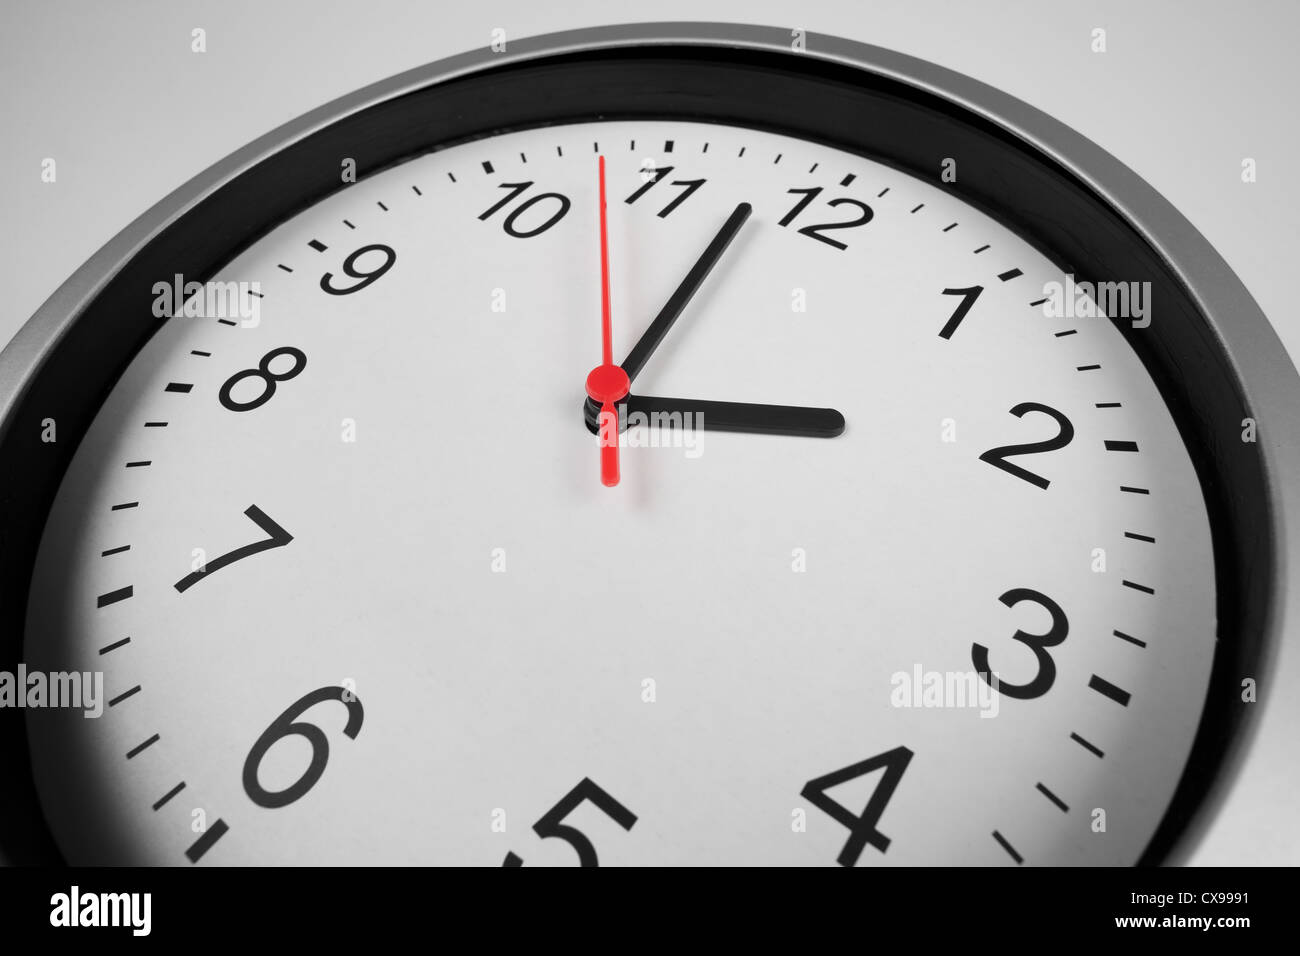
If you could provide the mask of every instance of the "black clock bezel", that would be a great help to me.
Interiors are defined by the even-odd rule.
[[[1263,676],[1276,577],[1272,484],[1255,449],[1230,440],[1251,413],[1237,370],[1190,288],[1131,222],[1077,175],[1006,129],[953,101],[890,76],[799,53],[716,45],[658,43],[646,46],[580,50],[500,63],[399,94],[323,124],[220,183],[179,216],[143,240],[76,308],[31,366],[5,417],[0,442],[0,526],[6,546],[0,554],[0,669],[14,670],[20,658],[29,583],[41,532],[63,473],[100,404],[131,359],[159,326],[151,311],[153,282],[176,273],[203,280],[280,222],[340,188],[339,158],[352,157],[361,177],[439,147],[516,129],[602,119],[670,119],[728,123],[797,136],[867,156],[952,191],[1017,232],[1077,279],[1151,281],[1160,312],[1149,329],[1117,325],[1148,368],[1179,427],[1201,483],[1214,536],[1219,638],[1207,701],[1184,776],[1156,834],[1140,858],[1144,865],[1168,860],[1202,807],[1238,741],[1249,711],[1240,705],[1239,676]],[[18,861],[43,862],[59,858],[30,781],[19,780],[0,795],[0,853]],[[0,745],[11,767],[30,764],[20,712],[0,712]],[[945,157],[959,157],[960,181],[944,185],[935,175]],[[40,422],[49,416],[59,421],[60,442],[42,444]]]

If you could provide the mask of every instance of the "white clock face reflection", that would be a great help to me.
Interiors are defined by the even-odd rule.
[[[71,862],[489,864],[709,864],[1134,863],[1153,835],[1181,774],[1202,708],[1215,640],[1215,592],[1209,523],[1193,467],[1152,379],[1108,320],[1048,318],[1033,305],[1062,271],[1011,232],[944,189],[836,149],[771,133],[686,122],[610,122],[514,132],[431,153],[344,188],[256,241],[214,279],[261,283],[258,324],[180,317],[164,321],[108,397],[63,482],[38,556],[25,649],[29,668],[102,671],[111,705],[97,721],[68,710],[29,713],[37,778],[50,823]],[[624,436],[621,485],[601,486],[596,441],[582,421],[583,380],[601,356],[596,151],[607,155],[615,359],[630,349],[739,202],[754,206],[750,217],[635,382],[633,394],[838,408],[848,425],[836,438],[633,429]],[[983,689],[966,707],[934,685]],[[319,727],[317,739],[285,732],[293,720]],[[1002,689],[979,680],[981,648]],[[664,173],[646,189],[645,162]]]

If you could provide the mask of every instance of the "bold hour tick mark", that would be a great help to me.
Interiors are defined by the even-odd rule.
[[[166,384],[164,391],[171,393],[189,393],[193,388],[193,383],[173,383]]]
[[[328,248],[325,244],[316,239],[313,239],[308,242],[309,247],[318,252],[325,252]]]
[[[1013,268],[998,275],[999,280],[1005,282],[1020,276],[1023,274],[1021,270],[1017,268]]]
[[[1090,689],[1094,690],[1122,706],[1127,706],[1131,698],[1130,694],[1112,683],[1094,674],[1090,679],[1088,685]]]
[[[852,184],[856,178],[856,174],[849,173],[841,180],[840,185],[846,187]]]
[[[221,819],[217,819],[185,852],[186,857],[193,863],[197,863],[216,843],[229,829],[227,824]]]
[[[128,586],[103,594],[97,597],[97,608],[103,608],[130,598],[133,596],[133,586]]]
[[[1107,451],[1124,452],[1134,453],[1139,451],[1137,442],[1128,440],[1104,440],[1104,446]]]

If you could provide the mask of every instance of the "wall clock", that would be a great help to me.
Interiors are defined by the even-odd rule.
[[[5,670],[103,673],[103,715],[37,705],[2,712],[11,769],[0,843],[11,860],[170,864],[1131,864],[1178,860],[1213,815],[1251,725],[1242,682],[1263,678],[1287,608],[1285,565],[1293,556],[1296,375],[1259,308],[1204,238],[1134,174],[1058,122],[973,80],[889,51],[780,29],[672,23],[564,33],[454,58],[359,91],[266,135],[162,200],[96,255],[47,302],[0,359]]]

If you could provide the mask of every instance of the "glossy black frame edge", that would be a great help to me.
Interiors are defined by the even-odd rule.
[[[151,311],[153,282],[177,272],[204,280],[270,228],[339,188],[339,157],[355,157],[360,177],[438,147],[507,130],[597,119],[676,118],[732,123],[797,135],[876,159],[948,189],[1007,224],[1080,281],[1126,279],[1152,282],[1160,318],[1144,331],[1118,326],[1151,371],[1182,432],[1204,492],[1215,542],[1219,635],[1209,693],[1189,762],[1161,824],[1138,862],[1145,866],[1163,861],[1198,814],[1245,718],[1236,692],[1238,674],[1260,674],[1273,556],[1269,496],[1261,464],[1245,445],[1229,441],[1248,414],[1240,385],[1205,318],[1167,265],[1124,219],[1074,176],[992,123],[936,97],[878,74],[798,55],[715,47],[665,45],[562,54],[493,68],[419,89],[346,117],[281,150],[220,188],[140,250],[91,303],[34,377],[0,441],[0,668],[13,669],[20,657],[30,576],[44,521],[63,473],[101,401],[158,325]],[[47,862],[61,858],[39,808],[31,774],[0,789],[0,851],[16,862]],[[0,751],[31,766],[21,710],[0,711]],[[942,158],[958,158],[959,182],[945,185],[937,180]],[[60,442],[41,444],[39,422],[47,416],[59,421]],[[581,427],[580,402],[575,399],[575,424]]]

